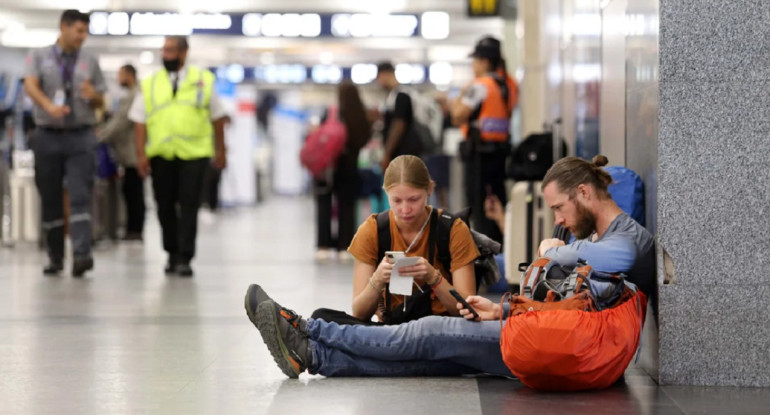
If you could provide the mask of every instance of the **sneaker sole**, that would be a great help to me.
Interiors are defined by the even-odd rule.
[[[291,378],[298,378],[300,371],[292,362],[289,352],[276,329],[278,326],[278,322],[273,302],[264,302],[257,307],[256,320],[256,325],[274,360],[284,374]]]
[[[255,327],[259,328],[257,324],[257,320],[255,312],[250,305],[250,299],[253,289],[254,285],[250,285],[244,299],[244,307],[246,311],[248,317]]]

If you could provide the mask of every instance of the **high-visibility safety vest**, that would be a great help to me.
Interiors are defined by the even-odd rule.
[[[508,77],[505,77],[506,83],[508,87],[508,102],[506,106],[504,102],[501,89],[494,77],[489,74],[479,78],[475,82],[485,85],[487,92],[486,96],[482,104],[477,118],[471,120],[472,125],[479,130],[483,142],[505,142],[509,139],[510,118],[512,111],[516,104],[518,92],[515,82]],[[468,139],[469,125],[463,125],[462,130],[464,137]]]
[[[147,138],[146,153],[148,158],[159,157],[169,160],[176,158],[184,160],[191,160],[210,157],[214,155],[213,137],[214,131],[210,116],[210,103],[215,77],[210,71],[190,65],[187,69],[187,76],[180,83],[175,94],[167,71],[162,69],[142,81],[142,92],[145,102]]]

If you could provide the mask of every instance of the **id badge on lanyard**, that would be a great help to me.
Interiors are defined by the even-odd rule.
[[[72,98],[74,73],[79,54],[75,53],[70,62],[69,61],[66,65],[62,56],[63,52],[59,49],[57,45],[53,45],[54,56],[58,65],[63,86],[63,90],[61,89],[57,90],[53,100],[55,105],[64,105],[64,102]]]
[[[55,93],[52,101],[55,106],[62,106],[66,104],[66,95],[64,91],[64,89],[57,89]]]

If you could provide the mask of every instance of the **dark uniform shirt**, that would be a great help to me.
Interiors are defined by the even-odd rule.
[[[412,136],[413,110],[411,98],[406,92],[395,90],[388,95],[385,106],[383,130],[383,138],[388,141],[390,130],[395,119],[402,119],[405,123],[405,128],[398,146],[394,150],[394,154],[391,155],[392,158],[402,155],[407,154],[415,155],[419,153],[419,142],[415,142],[416,138]]]

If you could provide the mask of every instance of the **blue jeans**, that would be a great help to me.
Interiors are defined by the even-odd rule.
[[[513,376],[502,360],[500,348],[500,323],[496,321],[474,322],[457,317],[431,316],[399,325],[387,326],[340,325],[317,319],[310,319],[307,326],[314,360],[308,372],[327,376],[453,376],[484,373],[506,376]]]

